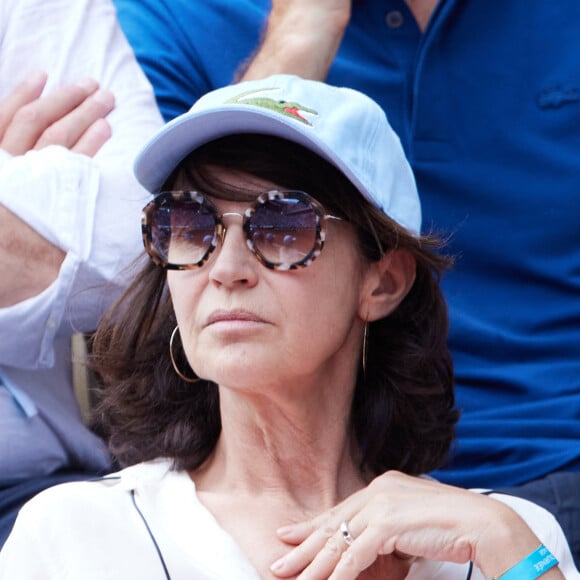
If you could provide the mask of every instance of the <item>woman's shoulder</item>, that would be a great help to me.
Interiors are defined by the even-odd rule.
[[[135,493],[146,494],[150,488],[159,487],[165,480],[180,476],[178,472],[172,471],[169,460],[157,460],[131,466],[103,477],[59,484],[42,491],[26,503],[19,513],[20,522],[30,519],[44,521],[54,515],[58,515],[60,526],[67,520],[85,519],[89,516],[99,520],[114,515],[119,516],[124,507],[132,509],[130,498]]]
[[[186,473],[172,471],[170,461],[161,460],[136,465],[102,478],[61,484],[47,489],[33,498],[21,509],[12,531],[0,555],[0,578],[49,578],[76,577],[91,578],[128,577],[159,578],[159,560],[147,528],[139,514],[139,502],[146,501],[149,495],[155,496],[156,490],[166,490],[165,482],[184,480]],[[116,569],[112,577],[111,567]],[[135,576],[136,569],[142,571]]]

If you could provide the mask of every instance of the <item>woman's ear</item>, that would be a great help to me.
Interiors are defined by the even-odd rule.
[[[411,253],[406,250],[399,249],[390,251],[378,261],[371,263],[367,272],[359,314],[363,320],[372,321],[383,318],[395,310],[408,293],[414,283],[416,272],[416,263]]]

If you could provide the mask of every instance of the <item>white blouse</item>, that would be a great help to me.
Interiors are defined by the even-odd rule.
[[[185,471],[172,471],[167,459],[138,464],[99,481],[66,483],[46,490],[33,499],[21,510],[12,533],[0,554],[0,579],[87,580],[137,579],[142,580],[197,580],[214,579],[259,580],[259,575],[235,541],[218,523],[197,497],[195,485]],[[499,494],[494,496],[520,513],[543,542],[560,561],[560,567],[567,580],[580,580],[562,531],[551,514],[531,502]],[[466,580],[470,566],[419,560],[412,567],[407,580]],[[470,579],[481,580],[485,577],[475,568]]]

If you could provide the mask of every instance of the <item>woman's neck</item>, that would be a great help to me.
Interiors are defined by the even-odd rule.
[[[275,580],[268,567],[292,548],[278,539],[276,530],[282,526],[307,520],[334,506],[366,484],[358,468],[358,454],[350,438],[348,424],[352,394],[336,385],[333,396],[324,396],[319,401],[304,401],[303,396],[296,401],[283,397],[253,397],[226,390],[220,390],[220,404],[223,428],[214,453],[203,466],[191,474],[200,500],[213,515],[222,528],[234,538],[263,579]],[[400,580],[406,575],[396,573],[398,564],[387,556],[363,577],[370,579],[388,577]]]
[[[332,506],[365,484],[356,465],[356,451],[349,439],[348,414],[338,409],[347,409],[349,405],[306,405],[302,402],[281,404],[266,400],[257,401],[226,392],[222,394],[220,403],[222,411],[222,432],[212,457],[194,475],[197,487],[217,493],[221,490],[227,493],[277,496],[289,505],[294,504],[299,510],[319,512]]]

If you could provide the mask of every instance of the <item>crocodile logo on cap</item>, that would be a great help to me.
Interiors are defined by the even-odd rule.
[[[267,109],[281,114],[294,119],[312,127],[312,123],[303,115],[306,114],[317,116],[318,112],[297,102],[292,101],[278,100],[272,98],[261,96],[257,96],[261,93],[280,89],[273,87],[257,90],[247,91],[241,94],[228,99],[226,103],[244,104],[251,105]]]

